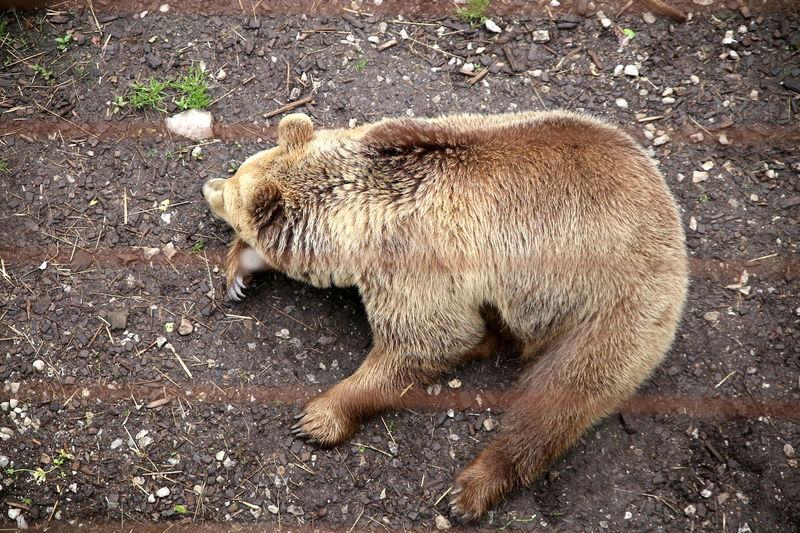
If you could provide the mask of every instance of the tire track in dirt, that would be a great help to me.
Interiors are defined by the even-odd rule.
[[[143,269],[172,265],[176,268],[206,270],[209,265],[223,266],[227,251],[223,248],[205,248],[202,253],[196,253],[177,251],[174,256],[167,258],[159,249],[151,248],[121,247],[117,248],[102,248],[95,250],[76,249],[66,246],[44,248],[0,246],[1,275],[12,267],[21,266],[34,269],[46,261],[52,264],[73,269],[76,274],[93,267],[117,267]],[[716,282],[731,283],[741,275],[744,270],[765,279],[788,280],[800,278],[800,258],[780,256],[776,254],[760,258],[723,258],[689,257],[691,276],[695,279],[704,279]]]
[[[136,141],[165,137],[185,141],[183,137],[174,136],[163,123],[132,119],[112,122],[106,121],[75,122],[67,119],[60,121],[46,119],[36,120],[23,119],[17,120],[0,118],[0,138],[13,135],[29,142],[66,140],[75,141],[86,140],[90,137],[102,142]],[[785,126],[765,124],[752,124],[712,128],[694,128],[683,126],[674,127],[670,133],[670,145],[715,146],[719,144],[719,136],[725,134],[728,144],[745,146],[796,147],[800,142],[800,125]],[[255,126],[250,124],[218,123],[213,126],[214,138],[227,142],[262,140],[268,142],[275,142],[278,127]],[[650,145],[640,128],[622,128],[643,144]],[[700,142],[692,138],[701,133],[703,138]],[[325,125],[326,128],[345,127],[341,125]]]
[[[66,406],[75,398],[83,402],[99,401],[120,403],[130,401],[149,409],[158,409],[178,401],[188,404],[243,405],[272,405],[278,402],[299,407],[320,392],[320,388],[308,386],[260,386],[256,385],[220,386],[214,383],[181,383],[168,385],[164,382],[133,385],[90,383],[69,385],[53,382],[22,382],[14,395],[7,390],[0,393],[0,402],[13,398],[27,402],[44,403],[58,402]],[[800,420],[800,404],[795,401],[779,401],[755,398],[722,398],[681,396],[646,393],[640,393],[622,405],[618,412],[634,415],[681,415],[697,418],[727,419],[768,417]],[[442,411],[447,409],[504,411],[517,398],[513,392],[498,390],[458,390],[444,389],[437,393],[430,393],[418,388],[412,388],[392,404],[390,409],[421,409]],[[536,403],[556,401],[562,404],[572,398],[568,392],[555,398],[542,394]]]

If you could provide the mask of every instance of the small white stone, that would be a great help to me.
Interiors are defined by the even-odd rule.
[[[227,77],[227,73],[224,69],[220,68],[217,72],[215,76],[216,80],[221,81],[225,80]]]
[[[161,4],[159,7],[159,12],[164,13],[170,12],[169,11],[170,8],[169,4],[168,4],[164,3],[166,4]]]
[[[531,38],[534,43],[546,43],[550,41],[550,36],[548,30],[536,30],[532,32]]]
[[[725,145],[730,145],[732,141],[730,141],[725,133],[723,133],[719,135],[718,140],[720,144]]]
[[[635,77],[639,76],[639,70],[637,66],[632,64],[631,64],[624,66],[624,74],[628,76]]]
[[[438,530],[446,530],[452,528],[450,521],[445,517],[443,515],[437,514],[435,518],[435,525]]]
[[[747,26],[743,25],[741,25],[737,28],[737,32],[741,34],[744,34],[748,32],[748,30]]]
[[[691,83],[695,85],[699,84],[700,80],[699,77],[693,74],[690,77],[690,79]]]
[[[666,97],[662,98],[662,103],[666,105],[670,105],[675,103],[676,99],[673,97]]]
[[[491,431],[497,426],[497,422],[496,419],[492,418],[487,418],[487,419],[483,421],[482,425],[485,431]]]
[[[704,162],[701,166],[702,170],[707,171],[709,171],[714,168],[715,164],[713,160],[711,160]]]
[[[166,123],[169,130],[177,135],[188,138],[195,141],[199,141],[213,137],[213,128],[212,130],[213,119],[212,115],[207,111],[196,109],[191,109],[177,114],[167,119]]]
[[[623,73],[625,67],[623,65],[619,64],[615,66],[613,73],[614,76],[621,76]]]
[[[367,38],[368,41],[374,44],[379,44],[380,42],[380,37],[376,36],[371,36]]]
[[[653,141],[653,146],[660,146],[667,143],[670,139],[669,135],[664,134],[655,138]]]
[[[795,456],[795,451],[793,446],[789,443],[785,443],[783,447],[783,451],[785,455],[787,458],[791,458]]]
[[[0,455],[0,469],[6,468],[10,462],[9,457],[4,455]]]
[[[487,30],[494,33],[501,33],[502,31],[500,27],[492,20],[491,19],[487,19],[484,24]]]
[[[284,328],[274,334],[276,335],[274,336],[285,339],[289,339],[290,338],[290,334],[289,330]]]
[[[236,463],[230,457],[226,457],[224,461],[223,462],[223,466],[227,469],[233,467]]]
[[[278,514],[279,510],[279,508],[273,504],[271,504],[267,506],[267,510],[271,513],[274,514]]]
[[[216,453],[215,457],[217,461],[221,461],[225,458],[226,452],[223,450]]]
[[[119,438],[117,438],[111,443],[110,448],[112,450],[119,448],[124,443],[123,439]]]
[[[158,498],[164,498],[170,495],[171,490],[167,487],[162,487],[157,490],[155,494]]]
[[[40,359],[36,359],[32,364],[33,368],[38,371],[42,372],[45,368],[45,362]]]
[[[672,87],[668,87],[662,92],[661,96],[664,97],[668,97],[673,95],[674,94],[674,90]]]
[[[692,231],[696,231],[697,227],[697,222],[695,217],[690,217],[689,223],[689,227]]]
[[[448,382],[448,386],[455,389],[459,388],[462,386],[462,382],[458,379],[456,378]]]
[[[703,489],[700,493],[701,496],[706,499],[711,497],[713,493],[712,492],[711,490],[707,489]]]
[[[200,159],[202,156],[202,147],[200,146],[196,146],[192,149],[191,154],[192,158],[196,159]]]
[[[733,31],[731,30],[727,30],[722,41],[723,46],[724,45],[729,45],[736,41],[734,39],[733,36]]]
[[[615,104],[619,107],[623,109],[627,109],[628,107],[628,101],[623,98],[619,98],[615,100]]]
[[[693,170],[692,178],[692,182],[695,183],[706,181],[708,177],[708,172],[694,171]]]
[[[626,520],[630,520],[633,516],[631,512],[630,511],[626,511],[624,515],[624,519]]]
[[[15,398],[9,399],[9,403],[8,401],[9,406],[11,409],[15,409],[17,408],[19,404],[19,400]]]
[[[8,509],[8,517],[13,520],[17,520],[16,519],[21,513],[21,509],[12,507]]]
[[[152,504],[153,503],[156,501],[155,495],[151,493],[151,494],[148,495],[147,502]]]
[[[695,505],[691,504],[688,504],[683,510],[685,515],[688,516],[692,516],[696,514],[696,509]]]
[[[602,17],[600,20],[601,24],[603,27],[604,28],[608,28],[612,25],[612,21],[608,18],[606,17]]]
[[[652,13],[648,11],[643,14],[643,18],[646,23],[651,24],[655,23],[656,22],[656,18]]]

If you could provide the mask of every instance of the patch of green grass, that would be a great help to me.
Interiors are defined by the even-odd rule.
[[[163,102],[166,95],[165,91],[169,86],[169,82],[157,80],[151,77],[147,85],[138,83],[134,83],[128,97],[128,102],[133,108],[137,109],[150,108],[158,110],[164,110],[163,106]]]
[[[169,85],[181,93],[179,100],[174,100],[177,106],[182,109],[199,109],[207,107],[212,101],[207,92],[209,88],[205,72],[197,66],[192,66],[187,74],[181,76]]]
[[[192,65],[187,73],[173,80],[150,78],[147,84],[134,83],[129,92],[124,96],[116,96],[112,104],[117,110],[128,104],[135,109],[151,108],[162,112],[166,111],[164,103],[169,98],[181,109],[203,109],[212,103],[212,99],[208,94],[209,86],[206,73],[198,67]]]
[[[367,64],[367,60],[363,59],[361,59],[356,62],[354,66],[355,70],[361,72],[359,71],[363,71],[366,68]]]
[[[190,253],[195,254],[195,253],[199,253],[205,246],[205,242],[201,240],[195,243],[191,248]]]
[[[7,172],[9,171],[7,162],[4,158],[0,158],[0,172]]]
[[[625,28],[621,31],[629,38],[627,39],[632,40],[635,38],[635,34],[634,30],[628,28]]]
[[[39,74],[47,81],[51,80],[53,77],[53,72],[48,70],[43,67],[39,65],[33,65],[32,68],[34,72]]]
[[[55,38],[55,41],[58,43],[57,48],[62,52],[66,51],[69,45],[72,40],[72,34],[67,33],[64,36]]]
[[[174,506],[174,510],[179,513],[182,514],[186,514],[187,512],[187,510],[185,506],[181,504],[177,504]]]
[[[704,203],[708,202],[710,199],[709,195],[705,194],[702,194],[698,199],[699,202]]]
[[[462,8],[457,11],[457,15],[463,20],[472,26],[476,26],[484,23],[487,19],[486,14],[489,6],[490,0],[468,0],[466,7]]]

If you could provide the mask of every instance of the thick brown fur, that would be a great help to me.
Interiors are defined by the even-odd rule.
[[[229,180],[211,180],[203,188],[214,213],[228,221],[237,232],[228,264],[229,285],[242,281],[252,268],[243,268],[239,258],[256,249],[264,265],[318,286],[355,286],[360,290],[375,341],[360,369],[307,404],[294,432],[328,446],[350,439],[363,419],[394,405],[409,387],[419,387],[461,360],[488,355],[501,346],[514,346],[527,363],[515,390],[515,398],[498,435],[456,478],[451,505],[458,517],[475,520],[516,486],[529,484],[590,426],[628,399],[662,359],[673,338],[687,289],[687,266],[683,232],[674,200],[654,163],[629,136],[598,120],[566,111],[485,116],[467,115],[426,120],[410,119],[387,120],[350,130],[312,130],[307,117],[292,114],[281,122],[277,147],[252,156]]]

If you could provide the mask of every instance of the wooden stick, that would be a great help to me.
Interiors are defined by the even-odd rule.
[[[302,99],[292,102],[270,112],[266,113],[262,115],[265,119],[293,109],[300,106],[313,101],[313,96],[309,96]]]

